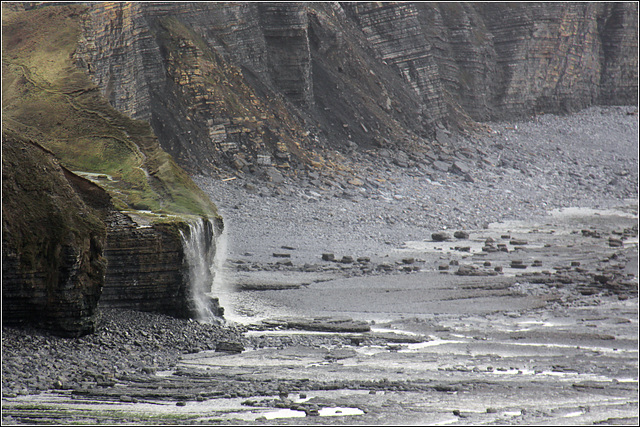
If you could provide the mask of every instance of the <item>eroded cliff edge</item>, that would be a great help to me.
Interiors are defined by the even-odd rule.
[[[221,231],[222,221],[211,201],[160,146],[148,123],[133,120],[111,107],[83,71],[76,68],[71,59],[79,37],[79,24],[86,8],[80,5],[57,6],[27,10],[5,10],[3,6],[3,321],[7,324],[30,323],[42,326],[60,335],[76,336],[91,332],[96,326],[98,305],[159,312],[181,317],[194,317],[194,296],[189,286],[189,266],[184,254],[183,240],[192,238],[190,222],[208,220],[217,226],[204,229],[210,242]],[[214,314],[220,311],[216,301],[210,301]]]
[[[328,149],[395,147],[414,150],[435,144],[436,129],[467,130],[478,120],[507,119],[548,112],[560,113],[578,110],[596,104],[636,105],[638,88],[638,8],[636,3],[377,3],[373,2],[269,3],[99,3],[90,7],[76,59],[117,109],[150,122],[163,147],[187,170],[206,172],[223,164],[245,172],[270,165],[293,170],[330,164]]]
[[[112,208],[92,214],[105,219],[106,245],[102,254],[79,247],[67,253],[83,255],[99,265],[104,254],[121,257],[121,268],[107,270],[102,286],[115,285],[102,291],[113,304],[149,304],[161,295],[169,303],[185,293],[185,260],[179,249],[188,214],[217,218],[215,208],[176,163],[191,172],[265,173],[275,167],[301,174],[342,168],[337,150],[367,149],[371,154],[384,147],[414,153],[442,143],[441,129],[469,131],[476,120],[503,119],[544,112],[565,112],[596,104],[637,104],[637,3],[531,3],[523,4],[427,3],[152,3],[98,3],[87,5],[21,5],[31,10],[3,12],[3,128],[17,141],[45,149],[40,162],[59,162],[63,176],[80,201],[89,182],[109,196]],[[19,273],[17,287],[16,312],[29,313],[28,302],[43,295],[43,283],[26,288]],[[84,265],[56,252],[41,274],[59,274],[59,268],[84,269]],[[3,237],[3,256],[16,255],[6,266],[19,265],[25,254]],[[76,322],[76,334],[91,330],[91,310],[84,312],[81,303],[77,312],[88,318]],[[3,228],[34,232],[27,224],[5,222]],[[91,241],[89,232],[79,231],[74,240]],[[163,306],[162,310],[182,312],[181,308]],[[7,174],[7,185],[19,185]],[[157,266],[172,265],[168,272]]]

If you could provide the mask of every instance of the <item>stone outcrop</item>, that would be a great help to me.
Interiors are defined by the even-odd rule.
[[[602,55],[603,61],[598,102],[607,105],[638,104],[638,18],[638,5],[631,2],[609,3],[604,5],[606,11],[597,19],[602,43]]]
[[[98,306],[111,306],[158,312],[183,317],[193,317],[195,310],[195,295],[190,286],[189,264],[185,261],[182,230],[189,232],[191,217],[206,218],[221,229],[221,220],[210,200],[160,146],[147,123],[133,120],[114,109],[89,80],[70,60],[78,42],[80,18],[87,8],[78,4],[22,10],[18,8],[5,9],[3,4],[3,292],[3,321],[7,324],[32,323],[64,336],[77,336],[89,333],[96,327]],[[209,259],[215,254],[215,229],[210,227],[203,232],[210,243]],[[213,316],[222,312],[215,299],[206,301]]]
[[[114,307],[161,313],[183,318],[196,317],[195,297],[204,297],[193,294],[181,231],[189,233],[187,222],[154,223],[132,214],[125,214],[114,209],[109,196],[101,187],[63,168],[51,153],[39,146],[6,132],[3,136],[3,323],[10,325],[26,323],[39,325],[62,336],[79,336],[93,331],[97,324],[98,307]],[[215,237],[222,227],[220,222],[216,229],[205,229],[206,237],[213,247],[207,261],[212,264],[215,253]],[[221,317],[223,312],[216,299],[206,299],[209,312]]]
[[[295,103],[301,105],[313,105],[313,88],[311,82],[311,54],[308,37],[308,18],[306,5],[299,3],[265,3],[258,4],[260,23],[266,46],[266,55],[269,73],[276,88],[286,97]]]
[[[275,13],[269,5],[212,3],[114,3],[97,4],[88,11],[82,38],[75,56],[78,65],[88,73],[115,107],[137,119],[149,121],[162,145],[181,165],[191,171],[207,171],[222,163],[245,169],[250,165],[277,165],[287,167],[290,153],[298,151],[297,158],[305,155],[299,152],[299,142],[306,138],[305,129],[293,118],[286,105],[289,100],[278,93],[283,90],[294,103],[306,104],[312,101],[309,87],[310,71],[306,32],[306,14],[301,6],[282,6],[288,13],[282,18],[268,18]],[[284,28],[277,26],[283,19],[290,23]],[[246,62],[251,72],[244,73],[243,67]],[[293,43],[297,49],[291,50],[287,43]]]
[[[12,133],[3,132],[2,153],[3,179],[2,184],[3,196],[2,304],[3,324],[38,323],[65,336],[79,336],[93,331],[96,325],[97,303],[100,297],[107,265],[104,253],[106,230],[101,211],[92,206],[108,203],[108,196],[100,188],[62,168],[50,152]]]
[[[376,54],[377,59],[395,69],[409,86],[420,97],[422,108],[422,113],[429,123],[440,122],[446,114],[446,109],[444,103],[442,81],[439,75],[438,65],[432,52],[433,46],[424,31],[419,19],[419,15],[417,5],[413,3],[385,3],[368,2],[364,3],[350,3],[346,7],[364,33],[369,44]]]
[[[76,58],[117,109],[150,122],[164,147],[187,169],[206,171],[225,165],[247,172],[261,166],[295,167],[324,164],[318,161],[322,148],[401,146],[406,149],[433,143],[438,125],[463,130],[476,120],[505,119],[546,112],[566,112],[597,104],[637,104],[637,77],[638,6],[634,3],[359,3],[318,3],[139,3],[95,4],[90,7]]]
[[[189,234],[189,228],[186,222],[149,224],[144,219],[133,214],[128,215],[117,211],[111,211],[107,220],[107,236],[105,248],[105,255],[108,261],[104,287],[100,301],[100,307],[113,307],[161,313],[182,318],[197,318],[195,297],[208,298],[203,295],[193,295],[188,261],[185,256],[185,247],[180,231]],[[222,230],[203,229],[205,239],[213,246],[207,259],[202,260],[212,266],[215,253],[215,238]],[[208,301],[210,312],[221,317],[223,312],[216,298]]]
[[[113,210],[108,217],[108,230],[105,253],[109,263],[105,279],[105,285],[100,302],[100,306],[133,309],[144,311],[154,311],[184,317],[185,313],[184,300],[188,288],[182,244],[178,231],[169,227],[139,225],[130,216]]]

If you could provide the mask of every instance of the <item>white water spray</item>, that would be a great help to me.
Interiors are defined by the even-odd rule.
[[[213,280],[213,285],[211,289],[211,296],[218,298],[220,305],[224,308],[225,318],[230,321],[230,317],[234,317],[233,310],[233,304],[230,295],[231,290],[229,288],[227,279],[225,275],[225,271],[224,266],[226,262],[228,253],[227,245],[228,241],[227,234],[227,227],[225,227],[221,233],[216,236],[216,253],[214,259],[214,266],[215,274]]]
[[[207,322],[212,321],[219,316],[213,310],[215,306],[212,302],[210,295],[214,281],[222,267],[216,261],[216,253],[221,252],[226,252],[226,248],[219,248],[216,239],[217,230],[211,220],[201,218],[189,222],[189,233],[180,232],[185,250],[185,255],[189,268],[189,294],[188,298],[193,307],[197,320]]]

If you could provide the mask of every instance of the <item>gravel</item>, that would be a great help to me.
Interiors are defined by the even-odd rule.
[[[2,342],[2,396],[33,394],[52,389],[74,389],[91,384],[108,384],[123,376],[151,374],[173,368],[182,354],[192,353],[203,350],[215,350],[219,342],[240,342],[244,328],[203,323],[156,314],[117,309],[103,309],[96,333],[75,339],[55,337],[44,332],[29,328],[3,327]]]
[[[223,215],[227,228],[229,255],[236,258],[248,254],[266,260],[284,245],[308,252],[311,260],[321,256],[321,252],[354,255],[374,253],[383,245],[398,245],[407,240],[420,240],[442,230],[486,228],[490,223],[514,219],[527,220],[546,215],[550,209],[569,207],[607,208],[619,205],[623,199],[638,199],[638,109],[631,107],[595,107],[570,116],[541,115],[520,123],[486,123],[473,135],[458,137],[444,135],[439,143],[444,146],[441,150],[436,147],[419,154],[383,149],[377,152],[353,151],[349,157],[355,160],[344,164],[346,171],[317,171],[305,172],[266,182],[261,173],[216,177],[196,176],[195,181],[216,203]],[[397,166],[395,158],[410,158],[407,168]],[[470,172],[462,173],[454,164],[470,166]],[[450,171],[440,171],[435,165],[444,164]]]
[[[443,147],[412,153],[386,148],[377,152],[354,150],[343,172],[305,171],[287,175],[269,169],[270,182],[260,172],[212,177],[199,176],[194,178],[219,207],[225,219],[230,259],[250,256],[253,261],[272,260],[273,254],[293,250],[319,262],[323,253],[335,253],[336,257],[374,255],[383,247],[426,238],[439,231],[483,228],[492,222],[514,219],[534,219],[555,208],[575,206],[608,208],[638,197],[638,116],[636,107],[595,107],[570,116],[542,115],[516,123],[490,123],[482,125],[476,134],[457,137],[439,131],[439,143]],[[30,328],[2,327],[2,390],[4,396],[38,393],[50,389],[78,388],[85,384],[108,383],[122,375],[147,374],[173,368],[182,354],[215,349],[220,342],[237,343],[242,341],[243,328],[199,323],[148,313],[103,309],[101,325],[95,334],[76,339],[57,338]],[[258,348],[266,343],[251,343]]]

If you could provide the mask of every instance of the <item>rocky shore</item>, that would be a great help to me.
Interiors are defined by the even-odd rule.
[[[300,251],[311,251],[315,260],[325,251],[356,257],[378,252],[379,247],[398,245],[407,240],[429,236],[437,230],[480,229],[493,222],[515,219],[525,220],[547,215],[551,209],[576,206],[607,208],[638,196],[638,113],[635,107],[594,107],[569,116],[541,115],[522,122],[488,123],[467,136],[454,136],[442,130],[434,147],[415,154],[384,147],[377,152],[360,151],[354,147],[350,153],[334,154],[345,161],[342,172],[303,171],[288,178],[275,169],[258,170],[253,174],[227,172],[217,177],[194,177],[195,181],[204,189],[222,210],[229,231],[229,250],[231,259],[250,252],[250,258],[273,261],[273,254],[283,252],[282,246],[295,246]]]
[[[37,393],[53,389],[64,390],[82,387],[84,383],[105,384],[112,382],[121,375],[151,374],[174,367],[181,355],[206,350],[213,350],[227,342],[238,342],[244,329],[196,322],[157,314],[120,309],[103,309],[97,332],[74,340],[52,336],[36,330],[4,327],[2,337],[3,347],[3,396]]]
[[[637,423],[637,401],[626,397],[638,386],[631,366],[637,366],[637,338],[637,251],[637,213],[638,185],[638,115],[635,107],[595,107],[570,116],[543,115],[518,123],[486,123],[474,135],[456,136],[441,132],[440,147],[417,154],[385,148],[376,154],[352,149],[342,173],[306,171],[288,176],[274,169],[194,178],[220,208],[227,229],[229,279],[243,285],[239,293],[267,295],[263,301],[318,311],[301,320],[289,317],[245,324],[207,324],[154,314],[103,308],[96,333],[75,339],[56,338],[29,328],[2,327],[3,424],[40,421],[119,423],[270,423],[272,419],[259,414],[245,420],[216,407],[216,419],[185,413],[174,417],[125,416],[55,412],[55,399],[83,400],[123,405],[148,404],[172,410],[225,400],[256,411],[264,407],[287,410],[306,418],[282,418],[278,423],[314,423],[322,409],[356,407],[369,418],[350,417],[348,422],[387,423],[389,413],[398,414],[397,423],[426,421],[487,422],[477,414],[497,417],[512,413],[499,397],[528,389],[555,387],[557,394],[581,400],[577,392],[601,393],[624,398],[624,409],[606,410],[606,418],[625,423]],[[381,293],[398,292],[394,298],[408,310],[413,300],[402,301],[400,291],[413,285],[411,274],[438,278],[439,288],[429,291],[439,312],[416,317],[397,315],[402,328],[415,334],[390,335],[381,322],[354,318],[340,305],[341,285],[350,286],[361,277],[381,279],[365,284],[371,289],[386,283]],[[576,206],[605,209],[627,203],[636,200],[635,210],[625,222],[595,224],[591,229],[569,223],[563,235],[547,215],[549,210]],[[469,355],[464,350],[488,340],[506,346],[530,341],[595,349],[596,353],[574,355],[541,353],[493,357],[480,347]],[[495,404],[475,412],[444,405],[440,418],[418,418],[420,399],[427,395],[433,401],[455,394],[484,396]],[[436,233],[446,233],[445,245],[494,247],[495,251],[470,252],[467,274],[447,253],[421,260],[414,242],[437,245]],[[536,233],[488,242],[482,231],[497,233],[491,224],[514,219],[540,224]],[[450,353],[428,353],[421,359],[397,351],[444,340],[463,347]],[[518,409],[515,423],[539,422],[574,413],[563,407],[535,412]],[[360,391],[359,397],[317,396],[309,404],[306,393],[344,389]],[[528,378],[504,385],[494,373],[537,374],[540,388]],[[497,264],[520,270],[530,278],[514,274],[477,277],[473,271],[496,271]],[[542,323],[569,322],[574,329],[549,332]],[[577,374],[566,384],[552,376],[568,370]],[[336,307],[331,317],[321,317],[323,305]],[[475,298],[482,310],[458,303]],[[568,264],[547,274],[555,259]],[[330,278],[336,289],[315,286]],[[499,250],[501,242],[510,251],[509,258]],[[604,377],[617,379],[611,391]],[[529,333],[522,325],[538,325]],[[40,404],[37,396],[54,399]],[[279,281],[261,280],[261,273]]]

